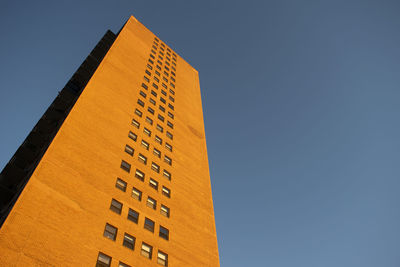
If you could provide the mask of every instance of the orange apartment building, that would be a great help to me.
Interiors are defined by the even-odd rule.
[[[130,17],[118,34],[108,31],[56,98],[1,173],[0,178],[1,223],[0,234],[0,266],[219,266],[219,259],[206,145],[198,72],[157,37],[134,18]]]

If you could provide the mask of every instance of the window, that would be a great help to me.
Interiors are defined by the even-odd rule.
[[[166,240],[169,240],[169,230],[166,228],[160,225],[159,230],[159,237],[160,237]]]
[[[158,89],[158,85],[154,83],[153,82],[152,86],[157,89]]]
[[[144,155],[140,154],[139,153],[138,160],[144,164],[147,164],[147,159]]]
[[[155,66],[158,68],[156,69],[161,70],[161,67],[158,65]]]
[[[150,124],[151,126],[153,124],[153,120],[151,118],[147,117],[146,118],[146,122]]]
[[[153,68],[150,64],[147,64],[147,69],[148,67],[151,71]]]
[[[123,246],[128,248],[132,250],[134,250],[135,241],[135,237],[132,236],[126,233],[124,235]]]
[[[132,156],[133,156],[134,152],[134,149],[128,145],[126,145],[125,148],[125,152]]]
[[[157,93],[155,91],[151,90],[151,94],[156,97],[157,97]]]
[[[127,219],[137,224],[138,222],[139,217],[139,213],[134,210],[129,208],[129,210],[128,214]]]
[[[157,50],[157,48],[154,44],[152,47],[153,48],[156,50]]]
[[[114,241],[116,240],[116,237],[118,229],[115,227],[107,223],[106,222],[105,229],[103,235],[105,237],[110,239]]]
[[[169,71],[169,69],[166,65],[165,68],[165,69]]]
[[[173,76],[176,76],[174,72],[172,70],[171,73]]]
[[[145,93],[141,90],[140,91],[140,95],[145,98],[147,97],[147,94]]]
[[[121,212],[123,204],[120,202],[114,199],[112,199],[110,207],[110,211],[111,210],[116,213],[119,214],[121,214]]]
[[[142,244],[141,251],[141,255],[147,258],[151,259],[152,257],[152,248],[153,250],[152,246],[149,245],[143,242]]]
[[[162,144],[162,139],[156,135],[155,137],[155,141],[160,144]]]
[[[145,84],[143,82],[141,86],[145,89],[147,90],[148,88],[149,87]]]
[[[131,168],[131,165],[125,161],[123,160],[122,159],[121,166],[120,165],[121,169],[122,169],[129,173]]]
[[[158,182],[151,178],[150,177],[149,183],[150,187],[155,188],[153,189],[158,190]]]
[[[147,206],[155,210],[156,209],[156,205],[157,201],[150,197],[149,196],[146,203],[146,207]]]
[[[173,110],[174,110],[174,106],[170,104],[168,104],[168,107],[172,109]]]
[[[168,110],[168,116],[173,119],[174,119],[174,115],[170,112]]]
[[[165,71],[164,70],[164,76],[165,74],[168,78],[169,74]]]
[[[165,96],[167,96],[167,92],[163,90],[161,90],[162,94]]]
[[[97,260],[96,267],[110,267],[111,265],[112,258],[109,256],[101,252],[99,252]]]
[[[156,129],[161,132],[163,132],[163,127],[158,124],[157,123]]]
[[[155,56],[152,54],[150,54],[150,57],[153,59],[155,59]]]
[[[162,194],[168,197],[169,199],[171,194],[171,193],[170,189],[166,188],[164,185],[162,188]]]
[[[135,110],[135,114],[139,116],[140,117],[142,117],[142,112],[140,110],[136,109]]]
[[[151,76],[151,72],[147,70],[145,70],[145,73],[150,76]],[[146,86],[145,84],[146,88],[144,89],[147,89],[147,84]],[[143,84],[142,85],[143,87]]]
[[[140,201],[141,201],[142,196],[142,192],[137,189],[134,187],[132,189],[132,197],[137,200]]]
[[[119,178],[117,178],[115,186],[117,188],[124,192],[126,191],[127,183],[121,179]]]
[[[173,95],[175,95],[175,92],[171,89],[168,91]],[[170,84],[172,85],[174,84]],[[173,86],[173,87],[174,87],[175,86]]]
[[[162,82],[162,86],[166,89],[167,89],[167,85],[163,83]]]
[[[169,179],[167,180],[171,180],[171,175],[168,171],[164,170],[163,171],[163,176],[167,178]]]
[[[163,65],[163,63],[159,60],[157,60],[157,63],[161,65]]]
[[[166,104],[166,100],[162,97],[160,97],[160,101],[165,104]]]
[[[159,173],[160,169],[160,166],[153,162],[152,161],[151,168],[152,170],[158,173]]]
[[[122,262],[119,262],[119,263],[118,267],[131,267],[131,266],[126,264]]]
[[[170,63],[169,62],[165,62],[166,65],[170,66]]]
[[[165,108],[163,106],[159,105],[159,109],[163,112],[165,112]]]
[[[135,177],[142,181],[144,181],[145,174],[141,171],[137,169],[136,168]]]
[[[149,78],[146,76],[144,76],[144,80],[147,82],[149,82]]]
[[[164,162],[165,162],[170,165],[172,165],[172,159],[169,157],[165,155],[164,158]]]
[[[175,66],[176,66],[176,63],[174,62],[171,63]]]
[[[153,150],[153,154],[157,156],[159,159],[161,156],[161,152],[155,148]]]
[[[141,106],[144,107],[144,102],[142,100],[138,99],[137,103]]]
[[[155,63],[152,61],[154,60],[149,59],[148,58],[148,62],[151,64]]]
[[[150,137],[151,135],[151,131],[146,128],[144,128],[143,132],[148,136]]]
[[[176,71],[176,69],[173,65],[172,68],[171,66],[172,70]]]
[[[147,151],[149,148],[149,143],[145,142],[147,141],[142,140],[141,142],[141,146],[145,148]]]
[[[165,147],[170,151],[172,152],[172,146],[170,144],[166,143],[165,142]]]
[[[169,121],[167,121],[167,125],[172,129],[173,129],[173,124]]]
[[[171,133],[167,131],[166,136],[172,140],[173,139],[173,135]]]
[[[154,115],[154,110],[152,108],[148,107],[148,111],[152,114]]]
[[[169,218],[170,214],[170,209],[166,206],[161,204],[160,213],[164,216]]]
[[[155,224],[154,221],[153,221],[146,217],[145,220],[144,224],[144,228],[152,232],[154,232],[154,228]]]
[[[174,102],[174,98],[171,96],[169,96],[170,101]]]
[[[150,103],[154,105],[156,104],[155,100],[151,98],[150,99]]]
[[[163,266],[168,266],[168,256],[167,254],[162,252],[159,249],[157,256],[157,263]]]
[[[160,75],[161,74],[157,71],[155,71],[155,75],[156,73],[159,77]]]
[[[137,139],[137,135],[135,134],[134,134],[131,130],[128,135],[128,137],[134,141],[138,140]]]
[[[159,82],[159,79],[155,76],[153,76],[154,80],[157,82]],[[154,82],[153,85],[154,87]]]
[[[132,125],[139,129],[140,125],[141,124],[137,121],[133,119],[132,121]]]
[[[158,119],[164,122],[164,117],[162,115],[158,114]]]

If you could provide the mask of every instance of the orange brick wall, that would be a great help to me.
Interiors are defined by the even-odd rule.
[[[84,90],[45,154],[0,230],[0,262],[5,266],[94,266],[100,251],[112,257],[112,266],[118,266],[119,260],[132,266],[157,266],[157,253],[159,249],[168,254],[169,266],[219,266],[219,260],[212,199],[199,83],[197,71],[177,55],[175,102],[166,101],[174,105],[174,120],[158,109],[161,86],[161,77],[157,94],[157,106],[152,106],[149,102],[152,79],[148,84],[143,80],[153,41],[155,36],[132,16],[122,30],[106,56]],[[102,236],[106,222],[118,227],[116,242]],[[122,246],[123,236],[125,232],[137,238],[134,251]],[[152,160],[173,175],[171,181],[151,170]],[[153,246],[153,258],[150,260],[140,255],[141,241]],[[140,107],[137,103],[142,82],[147,84],[145,108]],[[118,215],[109,209],[112,197],[123,203],[122,214]],[[128,207],[140,212],[138,225],[127,220]],[[154,234],[142,228],[145,216],[156,222]],[[144,192],[140,203],[131,197],[132,185]],[[169,242],[158,236],[159,224],[169,229]],[[128,183],[127,191],[123,192],[115,187],[117,176]],[[170,219],[160,215],[160,203],[169,206],[171,213]],[[158,113],[174,123],[173,130],[156,118]],[[143,183],[133,176],[137,167],[147,175]],[[146,206],[147,195],[157,200],[157,210]],[[127,161],[132,167],[129,174],[120,168],[121,160]],[[159,182],[159,191],[155,190],[148,185],[150,176]],[[171,198],[164,197],[161,192],[162,184],[171,189]],[[133,157],[123,151],[126,143],[135,149]],[[142,138],[151,144],[149,152],[139,145]],[[147,166],[137,160],[139,152],[147,157]],[[162,152],[161,160],[152,154],[153,146]],[[165,154],[172,158],[172,167],[162,161]],[[136,142],[128,138],[129,130],[139,136]],[[144,124],[152,133],[151,139],[142,132]],[[140,122],[140,130],[130,125],[133,118]],[[173,147],[173,152],[169,152],[164,146],[166,139]],[[163,146],[154,141],[155,133],[163,139]],[[145,123],[146,115],[154,120],[153,127]],[[155,127],[157,122],[164,127],[164,133],[159,133]],[[173,140],[169,140],[165,134],[166,129],[174,134]],[[136,107],[145,114],[140,118],[134,114]],[[153,116],[146,111],[149,105],[157,112]],[[155,63],[151,72],[154,75]]]

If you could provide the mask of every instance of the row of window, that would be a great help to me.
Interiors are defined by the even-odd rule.
[[[105,254],[101,252],[99,252],[97,260],[96,267],[111,267],[112,257]],[[144,242],[142,242],[140,254],[145,257],[149,259],[152,259],[153,249],[153,247],[148,244]],[[157,256],[157,263],[161,265],[162,266],[168,266],[168,254],[165,253],[159,250],[158,249]],[[123,246],[134,249],[135,240],[133,236],[129,236],[131,235],[125,233],[124,241],[123,242]],[[118,267],[131,267],[131,266],[120,261]]]
[[[134,154],[134,148],[128,145],[125,145],[125,149],[124,151],[131,156],[135,155]],[[139,152],[138,159],[139,161],[144,164],[147,165],[147,157],[140,153]],[[169,156],[165,155],[164,156],[164,162],[168,164],[168,165],[172,165],[172,160]],[[154,148],[153,149],[153,154],[157,156],[159,158],[161,158],[161,153],[158,149]],[[142,139],[142,143],[145,142],[146,146],[146,150],[148,150],[148,144],[144,141]]]
[[[134,141],[136,142],[137,140],[137,134],[133,133],[135,132],[130,131],[128,134],[128,137]],[[154,148],[153,150],[153,154],[161,158],[161,153],[158,149]],[[173,148],[169,143],[165,142],[165,148],[171,152],[172,152]],[[160,137],[156,136],[155,138],[156,142],[162,145],[162,139]],[[145,133],[145,135],[147,130],[146,127],[142,127],[144,128],[143,130]]]
[[[122,159],[120,168],[129,173],[130,173],[131,168],[131,164],[123,160]],[[135,177],[139,179],[143,182],[145,177],[145,173],[138,169],[136,169],[135,173]],[[158,173],[160,173],[160,166],[157,164],[153,162],[152,161],[151,168],[152,170]],[[164,169],[161,175],[169,180],[171,180],[171,173]]]
[[[120,215],[121,215],[123,204],[120,202],[114,199],[111,200],[110,210]],[[139,217],[139,213],[133,209],[129,208],[128,215],[127,219],[137,224],[138,224]],[[154,233],[154,227],[155,225],[154,221],[146,217],[145,216],[144,227],[144,228]],[[163,226],[159,225],[159,236],[165,240],[169,240],[169,230]]]
[[[140,129],[140,122],[136,121],[138,120],[132,119],[132,122],[131,123],[135,128]],[[173,140],[173,134],[168,131],[166,131],[166,135],[169,139]],[[159,136],[155,135],[155,141],[160,144],[162,144],[162,140]],[[149,124],[151,123],[149,122],[148,122]]]
[[[115,186],[117,188],[124,192],[126,192],[127,186],[127,182],[119,178],[117,178]],[[135,199],[141,202],[143,193],[138,189],[134,187],[132,187],[132,194],[130,195]],[[157,201],[153,198],[149,196],[148,197],[146,202],[146,206],[156,210],[157,206]],[[170,209],[166,206],[162,204],[160,204],[160,214],[168,218],[170,217]],[[169,189],[165,187],[163,187],[163,194],[169,197],[171,193]],[[121,204],[121,210],[122,208],[122,202]]]

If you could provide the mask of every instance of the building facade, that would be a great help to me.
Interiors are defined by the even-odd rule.
[[[0,178],[1,223],[0,234],[0,264],[4,266],[219,266],[219,259],[205,136],[198,72],[132,16],[116,36],[109,30],[57,97],[2,172]]]

